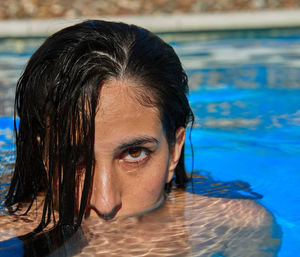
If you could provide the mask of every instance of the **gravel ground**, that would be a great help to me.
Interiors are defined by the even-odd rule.
[[[160,14],[203,13],[226,12],[252,10],[264,10],[293,9],[300,8],[300,0],[149,0],[62,0],[1,0],[0,9],[0,20],[15,19],[36,19],[59,18],[75,18],[83,16],[87,17],[104,16],[120,16],[150,14]]]

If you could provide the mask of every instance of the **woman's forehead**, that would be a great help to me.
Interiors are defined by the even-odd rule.
[[[110,80],[104,84],[101,88],[99,95],[97,111],[98,116],[96,114],[96,118],[101,115],[110,115],[114,116],[127,115],[136,115],[137,118],[145,112],[152,113],[159,118],[159,112],[158,108],[152,105],[150,107],[149,103],[143,103],[141,95],[141,88],[136,82],[129,80]],[[149,92],[143,92],[142,94],[149,94]],[[152,98],[153,96],[147,95],[148,98]]]
[[[144,106],[136,99],[138,96],[134,87],[127,82],[121,81],[111,82],[103,86],[100,94],[98,108],[95,119],[95,138],[101,145],[114,144],[118,144],[121,142],[134,138],[138,136],[155,138],[159,140],[163,133],[163,129],[159,115],[159,110],[155,107]]]

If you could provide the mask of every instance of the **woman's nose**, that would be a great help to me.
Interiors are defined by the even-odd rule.
[[[95,166],[92,193],[89,208],[97,214],[101,219],[108,220],[114,218],[122,206],[121,199],[121,194],[119,185],[118,181],[113,165],[108,163],[101,163],[97,162]]]

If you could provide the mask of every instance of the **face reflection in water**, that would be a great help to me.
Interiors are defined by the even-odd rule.
[[[100,94],[99,103],[95,119],[94,166],[94,173],[91,197],[88,207],[91,216],[97,215],[102,218],[107,220],[114,217],[129,216],[153,209],[156,206],[162,201],[164,193],[164,187],[171,179],[180,156],[182,146],[184,142],[185,132],[184,128],[177,129],[175,142],[174,146],[169,147],[161,121],[158,109],[154,107],[144,106],[139,103],[137,99],[136,91],[137,84],[125,80],[121,81],[113,80],[103,85]]]

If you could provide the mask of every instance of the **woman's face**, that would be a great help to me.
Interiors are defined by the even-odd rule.
[[[95,132],[94,155],[95,153],[93,183],[90,202],[88,204],[90,211],[90,215],[97,215],[105,219],[109,219],[115,216],[127,216],[150,210],[156,207],[163,200],[164,187],[171,179],[175,168],[179,159],[184,140],[185,132],[184,128],[179,128],[176,133],[176,141],[174,146],[170,148],[167,141],[160,118],[158,109],[154,107],[149,107],[141,105],[136,99],[136,88],[134,83],[127,81],[123,81],[113,80],[103,85],[100,93],[99,102],[95,119]]]

